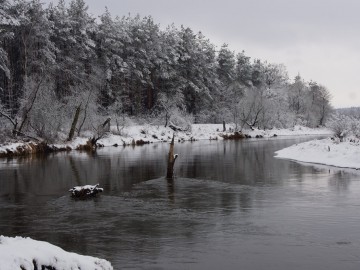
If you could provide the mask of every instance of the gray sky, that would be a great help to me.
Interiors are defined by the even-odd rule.
[[[174,22],[176,26],[182,25],[191,27],[195,32],[200,31],[214,43],[220,47],[222,43],[228,43],[230,48],[238,52],[245,50],[246,55],[275,63],[285,63],[291,79],[298,73],[306,80],[313,80],[326,86],[333,95],[332,103],[336,107],[360,106],[360,18],[358,14],[360,10],[360,1],[356,0],[224,0],[218,1],[202,0],[85,0],[89,7],[89,12],[96,16],[103,14],[106,5],[114,17],[116,15],[139,14],[143,16],[150,15],[163,27]],[[43,0],[44,4],[54,0]]]

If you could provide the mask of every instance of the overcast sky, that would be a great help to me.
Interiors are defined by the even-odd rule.
[[[238,52],[245,50],[246,55],[275,63],[282,63],[286,66],[292,79],[298,72],[306,80],[314,80],[326,86],[333,95],[332,103],[336,107],[360,106],[360,0],[223,0],[219,1],[203,0],[85,0],[89,7],[89,12],[96,16],[102,14],[107,6],[112,15],[140,14],[142,16],[151,15],[157,23],[164,27],[169,24],[188,26],[196,32],[200,31],[214,43],[220,47],[222,43],[228,43],[231,49]],[[45,4],[54,0],[43,0]]]

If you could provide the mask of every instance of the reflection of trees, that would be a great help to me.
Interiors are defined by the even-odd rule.
[[[191,153],[186,153],[186,163],[181,161],[179,170],[181,176],[191,178],[210,179],[239,184],[250,185],[265,184],[263,183],[277,185],[282,183],[288,173],[288,164],[276,161],[273,157],[275,149],[274,144],[266,140],[262,140],[256,141],[251,141],[223,142],[217,143],[213,143],[202,148],[197,148]]]
[[[335,170],[331,175],[328,181],[329,185],[331,188],[333,190],[339,193],[341,192],[345,192],[349,190],[349,187],[351,183],[351,179],[349,179],[349,174],[345,173],[343,170],[339,170],[335,169]],[[332,169],[331,171],[329,169],[329,173],[331,173]]]
[[[149,155],[152,149],[148,149],[144,152],[144,147],[138,147],[134,149],[128,148],[121,149],[117,153],[108,155],[104,154],[105,149],[97,154],[92,154],[77,152],[69,154],[61,153],[54,155],[33,157],[28,159],[18,159],[12,163],[12,167],[3,169],[0,172],[2,181],[0,181],[0,195],[10,194],[14,196],[23,193],[29,195],[62,195],[67,194],[67,190],[75,185],[94,184],[99,183],[103,186],[106,186],[108,190],[113,190],[118,193],[130,189],[133,184],[162,176],[165,172],[165,167],[162,161],[163,157],[163,153],[161,148],[155,148],[153,155]]]

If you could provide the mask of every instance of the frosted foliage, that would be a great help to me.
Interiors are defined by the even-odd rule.
[[[315,82],[306,82],[298,75],[293,82],[288,78],[286,69],[283,65],[252,58],[244,52],[234,52],[226,43],[219,49],[201,33],[188,27],[161,26],[150,16],[130,16],[118,17],[105,9],[99,20],[89,14],[86,2],[82,0],[64,1],[48,6],[37,0],[2,1],[0,7],[0,18],[3,25],[0,32],[0,103],[11,118],[2,117],[1,121],[8,122],[0,128],[11,137],[14,118],[22,123],[23,133],[52,141],[59,137],[66,137],[79,109],[80,113],[75,129],[75,135],[96,133],[97,127],[109,117],[120,135],[126,118],[142,124],[154,124],[166,126],[171,123],[186,128],[191,123],[234,123],[237,130],[248,128],[284,128],[302,124],[312,127],[324,126],[331,112],[331,96],[326,88]],[[39,93],[33,96],[37,83],[43,80]]]
[[[353,117],[345,115],[340,114],[336,114],[328,121],[327,126],[329,128],[333,131],[335,136],[339,138],[343,138],[349,136],[353,136],[357,138],[360,138],[360,121],[357,119]]]
[[[30,122],[29,126],[35,133],[37,137],[43,138],[50,142],[54,142],[58,137],[58,132],[61,132],[64,125],[68,120],[65,116],[62,107],[63,105],[54,98],[55,94],[54,92],[50,90],[52,88],[48,88],[43,92],[41,94],[41,98],[37,99],[34,105],[34,109],[30,112]]]
[[[20,110],[23,119],[27,119],[24,122],[24,130],[37,137],[42,138],[52,143],[57,137],[57,133],[66,121],[61,113],[62,104],[55,98],[55,94],[52,87],[52,83],[45,78],[35,78],[29,77],[24,84],[24,96],[20,101]]]
[[[185,112],[178,109],[174,109],[170,118],[170,123],[182,128],[183,129],[191,131],[191,125],[194,121],[194,117],[192,115],[185,113]]]

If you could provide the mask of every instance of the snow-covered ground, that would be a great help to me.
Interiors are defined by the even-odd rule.
[[[150,143],[161,142],[166,142],[171,140],[174,131],[168,127],[153,125],[138,125],[134,126],[125,127],[119,132],[115,126],[111,126],[111,134],[107,135],[98,141],[98,143],[107,146],[120,145],[118,146],[137,144],[137,142],[146,142]],[[190,131],[182,132],[176,132],[176,141],[183,141],[206,140],[221,140],[223,139],[222,135],[233,133],[233,129],[230,130],[231,125],[227,125],[227,132],[222,132],[223,128],[222,124],[193,124]],[[251,130],[246,130],[242,133],[249,135],[254,138],[258,135],[263,137],[284,136],[313,135],[330,135],[332,132],[325,128],[315,129],[300,126],[296,126],[291,129]],[[79,145],[84,145],[89,138],[93,136],[93,134],[89,132],[83,135],[83,137],[79,137],[70,142],[60,142],[54,145],[55,147],[60,148],[77,149]],[[8,144],[0,145],[0,154],[9,151],[14,152],[19,146],[23,146],[23,143],[14,143]]]
[[[106,146],[111,146],[115,144],[122,145],[130,145],[134,142],[142,140],[148,142],[157,142],[170,141],[174,132],[170,127],[143,125],[141,126],[133,126],[124,128],[121,132],[121,135],[111,135],[100,140],[98,142]],[[233,133],[228,128],[232,126],[227,125],[227,132],[222,132],[223,128],[222,124],[192,124],[191,131],[185,132],[176,132],[176,139],[181,141],[202,140],[223,140],[222,134]],[[331,131],[325,128],[315,129],[300,126],[296,126],[291,129],[285,129],[257,130],[246,130],[242,133],[247,134],[254,138],[258,135],[265,137],[282,136],[316,135],[328,135],[332,134]],[[116,127],[111,127],[111,130],[116,132]]]
[[[294,145],[276,152],[276,157],[279,158],[288,159],[303,162],[320,164],[346,168],[360,169],[360,144],[359,140],[351,139],[353,140],[348,139],[343,142],[339,142],[339,140],[333,140],[329,138],[328,139],[316,140],[311,141]]]
[[[45,269],[68,270],[75,269],[98,270],[112,270],[113,268],[109,262],[103,259],[100,259],[88,256],[84,256],[73,253],[69,253],[58,247],[42,241],[36,241],[30,238],[15,237],[15,238],[0,236],[0,270],[6,270],[23,269],[27,270],[40,269]]]

